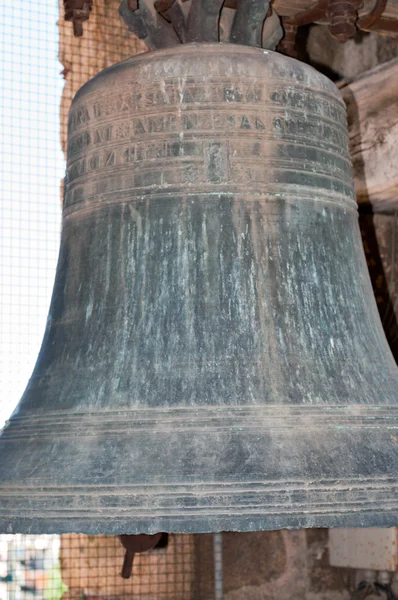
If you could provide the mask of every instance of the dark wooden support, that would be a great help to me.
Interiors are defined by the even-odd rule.
[[[375,212],[393,212],[398,206],[398,163],[396,157],[396,150],[398,142],[398,59],[394,59],[363,74],[354,80],[339,86],[347,107],[350,150],[353,166],[357,201],[360,206],[368,205]]]

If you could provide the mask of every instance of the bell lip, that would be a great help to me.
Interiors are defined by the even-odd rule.
[[[178,483],[124,485],[120,484],[43,485],[32,482],[4,486],[0,491],[0,533],[47,534],[74,533],[115,535],[126,534],[154,534],[160,532],[193,534],[226,531],[246,532],[284,529],[374,527],[394,527],[398,525],[398,478],[394,475],[376,473],[367,477],[354,475],[340,478],[305,477],[291,481],[284,476],[277,482],[265,480],[261,482],[237,481],[206,483],[199,476],[192,484]]]
[[[0,519],[0,534],[45,534],[54,535],[71,534],[102,535],[130,535],[147,534],[151,535],[161,532],[172,534],[202,534],[228,532],[245,533],[264,531],[307,529],[319,528],[329,529],[352,528],[390,528],[398,526],[398,508],[385,513],[376,509],[371,513],[359,510],[349,513],[339,512],[339,506],[336,504],[334,514],[324,515],[318,514],[284,515],[264,518],[260,515],[243,514],[236,517],[228,515],[210,518],[205,516],[197,518],[187,517],[182,514],[178,517],[153,517],[149,516],[138,519],[125,517],[121,519],[103,518],[100,514],[93,518],[80,519],[60,517],[56,519],[20,517],[12,519]]]
[[[175,56],[176,52],[180,55],[192,55],[197,56],[198,50],[202,50],[206,51],[214,57],[214,50],[221,50],[224,55],[243,54],[260,57],[269,55],[275,57],[282,62],[296,65],[319,78],[326,86],[331,93],[344,104],[340,91],[332,81],[313,67],[294,58],[286,56],[278,52],[267,49],[226,42],[190,42],[166,48],[139,53],[116,63],[102,70],[84,84],[76,93],[72,101],[71,106],[83,96],[91,92],[91,87],[96,85],[106,76],[111,74],[115,69],[119,70],[125,68],[144,62],[149,63],[158,58],[166,58],[170,56]]]

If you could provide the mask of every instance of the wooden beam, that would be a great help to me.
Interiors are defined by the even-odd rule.
[[[358,206],[370,206],[374,212],[391,212],[398,208],[398,57],[365,73],[348,83],[340,84],[340,89],[347,106],[350,148],[353,165]]]

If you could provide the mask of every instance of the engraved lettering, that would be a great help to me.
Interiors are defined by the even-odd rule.
[[[95,170],[99,168],[100,164],[100,158],[98,154],[94,154],[89,160],[89,169],[91,170]]]
[[[92,115],[97,119],[112,114],[123,112],[136,112],[147,107],[184,104],[191,105],[195,103],[216,102],[251,103],[258,102],[262,99],[263,91],[261,87],[243,85],[236,87],[232,86],[223,88],[217,86],[199,85],[186,87],[180,90],[174,84],[168,84],[164,87],[152,87],[146,91],[133,94],[127,92],[116,97],[110,96],[94,103],[92,109]],[[88,115],[77,114],[75,119],[77,126],[87,119]]]
[[[164,115],[157,117],[152,117],[148,119],[148,124],[147,129],[149,133],[166,132],[172,131],[175,129],[176,119],[174,115],[170,115],[162,116]]]
[[[138,135],[146,133],[146,130],[143,122],[141,119],[137,119],[135,120],[134,121],[134,132],[137,136]]]
[[[111,126],[106,126],[106,127],[95,130],[94,135],[94,144],[99,144],[104,143],[111,140],[112,138],[112,126],[110,125]]]
[[[245,99],[247,103],[259,102],[261,99],[261,90],[256,88],[249,88],[246,93],[245,95]]]
[[[241,87],[235,88],[228,87],[223,89],[223,100],[226,102],[236,102],[240,103],[244,102],[248,103],[259,102],[262,96],[260,88],[254,88],[250,87],[246,89]]]
[[[270,173],[264,167],[264,158],[272,154],[272,159],[283,166],[299,159],[302,165],[301,172],[292,176],[287,168],[286,182],[307,186],[308,172],[317,168],[319,177],[330,172],[343,179],[348,168],[345,162],[329,158],[330,149],[345,146],[344,119],[344,108],[327,93],[318,95],[298,86],[277,86],[274,79],[264,84],[258,79],[243,80],[231,76],[229,83],[223,76],[206,83],[189,78],[183,81],[178,77],[136,86],[133,81],[118,89],[110,87],[97,95],[94,103],[85,106],[86,99],[81,98],[71,112],[69,127],[72,132],[68,147],[69,167],[66,179],[65,206],[84,201],[86,191],[88,202],[102,201],[92,196],[133,188],[177,187],[198,182],[222,187],[222,182],[233,181],[240,187],[252,186],[269,182]],[[340,191],[345,182],[324,180],[319,179],[319,185]],[[267,139],[272,137],[285,143],[274,144],[271,153]],[[300,139],[300,149],[292,142]],[[278,182],[283,185],[282,177],[278,175]]]
[[[148,160],[155,159],[163,158],[165,154],[165,150],[163,145],[154,144],[150,144],[147,149],[146,157]]]
[[[154,96],[154,92],[152,91],[148,92],[147,92],[145,96],[146,103],[148,106],[152,106],[153,105],[155,101]]]
[[[101,105],[100,103],[95,103],[93,106],[93,113],[95,118],[99,118],[102,114]]]
[[[216,129],[230,129],[234,127],[235,125],[235,119],[233,115],[226,115],[222,113],[214,113],[213,116],[213,128]]]
[[[243,97],[241,90],[238,88],[224,88],[224,100],[227,102],[241,102]]]
[[[88,122],[90,119],[87,107],[82,107],[81,109],[77,111],[76,118],[76,122],[78,126],[82,125]]]
[[[105,161],[105,165],[103,166],[109,166],[115,164],[115,153],[113,150],[106,154]]]
[[[117,126],[117,127],[115,131],[115,138],[116,140],[121,139],[132,137],[132,125],[129,123],[122,123]]]
[[[67,173],[67,181],[70,182],[81,176],[86,173],[86,160],[84,157],[83,159],[78,161],[72,165],[69,169]]]
[[[69,144],[68,153],[69,156],[77,153],[86,148],[90,145],[91,139],[90,133],[87,131],[83,132],[83,133],[72,138],[71,139]]]
[[[69,132],[72,132],[90,121],[90,118],[88,108],[83,106],[71,113],[69,124]]]
[[[141,161],[145,159],[145,151],[144,147],[140,146],[138,146],[135,150],[135,160],[137,161]],[[133,161],[134,159],[134,153],[132,159]],[[133,150],[132,148],[131,150]]]
[[[125,111],[131,111],[134,105],[133,103],[133,99],[131,95],[132,94],[124,94],[117,99],[117,106],[118,110],[122,112]]]
[[[267,128],[262,119],[256,115],[249,114],[245,114],[241,116],[231,115],[225,115],[225,113],[209,113],[206,111],[196,113],[183,114],[182,127],[185,130],[197,130],[201,131],[212,130],[241,129],[263,131]],[[279,117],[274,120],[274,128],[278,130],[283,127],[282,121]]]
[[[189,88],[185,88],[182,93],[181,96],[181,103],[193,103],[194,101],[194,99]]]
[[[125,149],[122,155],[123,159],[124,162],[129,163],[134,161],[135,159],[135,147],[133,146],[134,147],[129,147]]]
[[[275,117],[273,121],[274,130],[282,134],[299,136],[300,135],[307,139],[313,137],[319,140],[319,143],[325,143],[332,144],[338,147],[344,147],[346,143],[345,134],[341,131],[320,120],[308,119],[307,120],[278,117]]]
[[[178,101],[176,93],[174,88],[170,87],[165,90],[158,89],[150,93],[153,97],[153,101],[147,102],[146,105],[148,106],[155,105],[159,106],[176,104]]]
[[[183,120],[183,129],[188,130],[193,129],[196,127],[197,123],[197,117],[196,113],[191,115],[184,115]]]

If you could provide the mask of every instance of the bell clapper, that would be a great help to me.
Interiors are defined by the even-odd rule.
[[[129,579],[131,577],[134,558],[134,552],[132,552],[128,550],[126,550],[123,564],[121,573],[121,577],[125,579]]]
[[[146,534],[130,535],[120,535],[119,538],[126,551],[125,554],[121,574],[121,578],[128,579],[131,577],[132,573],[134,558],[136,553],[148,551],[157,547],[162,548],[167,546],[167,542],[168,534],[158,533],[151,535]]]

